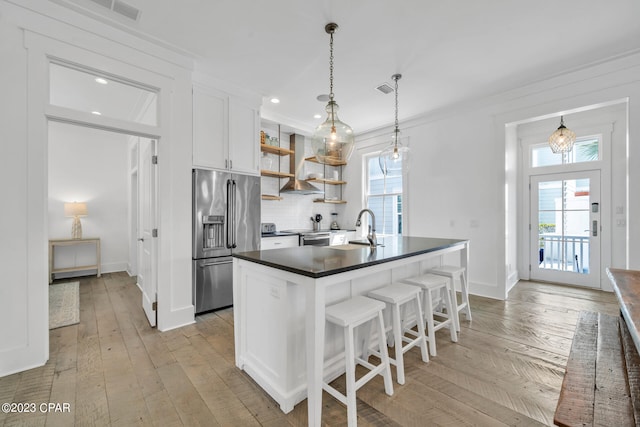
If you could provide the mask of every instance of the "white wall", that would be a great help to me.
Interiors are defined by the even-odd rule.
[[[514,143],[507,144],[507,136],[512,140],[516,133],[506,126],[536,118],[550,117],[565,111],[576,111],[588,107],[629,97],[629,133],[624,160],[619,157],[615,161],[627,163],[629,187],[622,190],[625,200],[624,208],[629,220],[623,232],[618,228],[615,233],[619,237],[623,233],[629,261],[624,263],[626,268],[640,268],[640,221],[637,214],[640,209],[640,145],[637,141],[640,121],[640,53],[597,64],[489,98],[479,100],[411,120],[401,120],[400,126],[404,136],[410,138],[411,168],[407,185],[407,214],[408,234],[418,236],[442,236],[471,239],[469,274],[472,293],[506,299],[510,276],[514,278],[514,244],[517,216],[514,203],[505,196],[505,183],[510,182],[509,194],[514,196],[515,174],[505,166],[513,167]],[[361,158],[363,153],[381,149],[391,126],[389,128],[365,133],[357,137],[358,148],[346,170],[350,197],[358,198],[362,182]],[[362,207],[348,204],[345,215],[352,216]],[[622,185],[619,179],[614,184]]]
[[[409,140],[410,162],[405,191],[407,195],[403,225],[405,226],[404,234],[414,236],[471,239],[469,268],[474,294],[494,295],[495,284],[498,280],[495,260],[498,255],[496,237],[497,232],[495,218],[504,216],[501,200],[502,194],[498,192],[500,175],[504,170],[504,153],[501,171],[487,165],[496,165],[495,155],[487,144],[480,142],[490,140],[493,136],[493,123],[476,112],[465,112],[426,123],[401,123],[402,134]],[[362,154],[380,150],[388,144],[390,132],[386,130],[363,135],[356,138],[359,147],[353,155],[347,170],[350,196],[358,200],[362,181]],[[360,207],[348,204],[346,215],[355,218]]]
[[[50,238],[70,238],[72,218],[64,218],[64,203],[76,201],[87,203],[88,217],[81,218],[84,237],[99,237],[101,241],[101,266],[103,273],[126,270],[129,255],[128,242],[128,136],[121,134],[55,122],[49,122],[49,145],[48,149],[49,179],[48,224]],[[70,267],[93,264],[95,260],[94,252],[81,247],[59,247],[55,252],[55,267]],[[84,273],[60,273],[55,277],[69,277],[81,275]]]

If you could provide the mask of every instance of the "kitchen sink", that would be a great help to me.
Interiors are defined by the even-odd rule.
[[[363,246],[370,246],[370,242],[368,240],[364,239],[360,240],[351,240],[350,239],[349,244],[351,244]],[[376,246],[385,246],[381,243],[377,243]]]
[[[356,244],[348,243],[350,244],[346,244],[330,246],[331,249],[346,250],[364,249],[368,247],[370,245],[365,246],[361,244]]]

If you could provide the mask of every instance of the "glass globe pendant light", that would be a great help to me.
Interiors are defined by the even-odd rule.
[[[391,77],[395,82],[395,128],[392,136],[392,140],[390,145],[382,151],[379,157],[379,165],[384,175],[391,176],[397,176],[408,172],[409,148],[405,146],[403,146],[400,140],[400,133],[398,119],[398,80],[403,76],[400,74],[395,74]]]
[[[325,30],[330,36],[330,86],[329,101],[326,107],[327,119],[316,128],[312,138],[312,148],[319,163],[334,165],[346,164],[353,151],[354,145],[354,135],[351,127],[339,119],[337,114],[339,107],[334,99],[333,84],[333,35],[338,28],[338,24],[330,23],[325,26]]]
[[[551,149],[553,153],[566,153],[571,151],[575,142],[576,138],[576,134],[572,131],[564,126],[563,117],[561,115],[561,122],[559,128],[550,136],[548,141]]]

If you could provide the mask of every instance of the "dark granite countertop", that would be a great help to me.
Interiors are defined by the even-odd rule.
[[[354,249],[340,249],[330,246],[303,246],[299,247],[235,253],[234,257],[290,272],[314,278],[318,278],[392,261],[447,248],[466,242],[466,240],[437,238],[409,237],[387,237],[379,239],[379,245],[374,252],[367,245]]]

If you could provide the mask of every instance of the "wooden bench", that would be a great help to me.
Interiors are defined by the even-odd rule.
[[[589,312],[581,312],[576,329],[554,418],[554,423],[559,426],[640,426],[640,357],[623,318]]]

